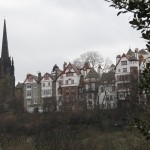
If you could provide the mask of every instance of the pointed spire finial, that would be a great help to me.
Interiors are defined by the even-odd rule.
[[[6,59],[9,57],[8,46],[7,36],[6,23],[5,18],[4,20],[4,25],[3,30],[3,34],[2,47],[1,58]]]

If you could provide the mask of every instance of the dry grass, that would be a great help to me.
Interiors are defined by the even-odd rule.
[[[25,138],[23,137],[15,139],[10,140],[8,144],[4,148],[4,149],[9,150],[146,150],[150,149],[150,141],[146,141],[144,137],[140,134],[135,131],[117,131],[109,132],[111,131],[101,132],[96,132],[96,130],[90,129],[89,129],[85,132],[87,132],[86,137],[84,137],[81,132],[79,136],[77,136],[79,135],[72,135],[69,133],[68,137],[65,135],[58,135],[60,137],[57,137],[57,135],[53,135],[55,137],[48,139],[47,137],[41,136],[39,139],[38,143],[33,143],[35,142],[34,138]],[[82,136],[81,138],[80,136],[81,134]]]

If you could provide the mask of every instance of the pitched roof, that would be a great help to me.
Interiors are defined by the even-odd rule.
[[[103,74],[102,72],[101,83],[104,83],[104,81],[107,81],[107,83],[114,83],[115,81],[115,72],[111,71],[110,71],[106,73],[104,72]]]
[[[117,66],[123,57],[127,57],[125,58],[129,59],[127,55],[123,53],[122,57],[118,57],[120,58],[118,62],[115,67],[115,70]]]
[[[74,65],[70,63],[69,63],[78,75],[80,74],[80,70]]]
[[[85,78],[99,78],[99,74],[96,72],[94,68],[92,68],[86,76]]]
[[[84,70],[91,69],[90,63],[88,61],[86,62],[85,63],[82,69]]]
[[[134,52],[130,49],[129,49],[126,55],[132,56]]]
[[[45,76],[46,75],[47,75],[53,80],[54,80],[54,76],[53,75],[49,73],[45,73],[44,76],[40,79],[42,80]]]
[[[139,54],[147,55],[149,53],[147,52],[143,49],[139,51]]]
[[[79,69],[74,65],[69,62],[69,63],[65,69],[62,73],[66,73],[65,72],[70,65],[79,76],[80,73],[80,69]]]
[[[30,74],[27,74],[26,78],[24,82],[31,76],[36,82],[38,81],[38,77],[34,75]]]
[[[128,60],[133,61],[138,61],[138,60],[134,55],[128,58],[130,59]]]
[[[18,83],[15,87],[17,89],[23,88],[23,86],[24,84],[19,82]]]

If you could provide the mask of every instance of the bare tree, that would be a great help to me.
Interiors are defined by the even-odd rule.
[[[103,67],[102,70],[103,68],[102,72],[107,72],[111,70],[109,70],[110,68],[110,64],[111,66],[112,62],[108,57],[104,60],[104,64],[103,62],[102,67]]]
[[[89,62],[91,66],[95,68],[96,67],[99,65],[101,65],[101,67],[104,61],[103,56],[102,58],[101,54],[98,53],[100,52],[94,51],[88,51],[88,52],[81,54],[80,57],[76,58],[73,62],[73,64],[80,68],[83,67],[83,66],[85,62]]]

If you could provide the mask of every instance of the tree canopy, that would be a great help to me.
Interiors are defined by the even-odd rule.
[[[100,53],[96,51],[88,51],[88,52],[81,54],[78,58],[74,59],[73,64],[79,68],[82,68],[84,66],[85,62],[89,62],[90,66],[94,68],[98,67],[100,65],[102,67],[103,71],[105,71],[109,68],[112,63],[112,61],[108,58],[104,59]]]

